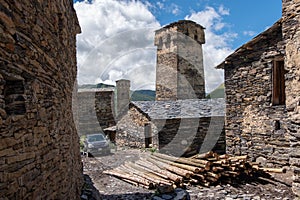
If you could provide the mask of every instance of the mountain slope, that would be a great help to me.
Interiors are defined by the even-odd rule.
[[[225,90],[224,83],[223,83],[214,90],[205,97],[209,99],[212,98],[224,98],[225,96]]]
[[[131,101],[154,101],[155,99],[155,95],[156,95],[155,91],[149,90],[135,90],[137,91],[132,91],[131,96]]]
[[[154,101],[155,99],[155,91],[151,90],[135,90],[137,91],[132,91],[130,92],[131,96],[131,101]],[[100,83],[96,84],[88,84],[80,85],[79,84],[78,89],[87,89],[104,88],[114,88],[116,87],[112,85],[102,84],[104,83]]]

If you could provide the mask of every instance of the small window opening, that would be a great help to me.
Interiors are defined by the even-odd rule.
[[[285,105],[285,84],[284,65],[284,61],[282,60],[275,60],[273,66],[272,86],[273,84],[272,93],[272,105]]]
[[[169,48],[171,44],[171,35],[169,34],[168,33],[166,43],[166,47]]]
[[[13,114],[17,115],[21,115],[26,113],[25,102],[24,94],[25,90],[24,88],[24,84],[22,80],[6,80],[5,88],[4,92],[5,98],[5,109],[8,115],[12,115]]]
[[[281,129],[280,125],[280,121],[278,120],[276,120],[274,124],[274,129],[276,130],[280,130]]]
[[[163,45],[163,41],[161,36],[159,39],[158,49],[161,49]]]
[[[198,41],[198,35],[194,35],[194,40]]]

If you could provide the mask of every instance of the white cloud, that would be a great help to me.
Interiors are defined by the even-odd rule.
[[[218,10],[221,15],[229,15],[230,13],[229,9],[227,9],[222,5],[221,5]]]
[[[160,24],[149,10],[150,6],[148,4],[137,1],[94,0],[92,3],[84,2],[78,2],[74,4],[82,30],[82,33],[77,36],[77,44],[78,76],[79,84],[96,83],[102,82],[109,84],[115,84],[115,81],[121,78],[131,79],[131,89],[155,89],[156,48],[153,43],[154,37],[154,31],[160,28]],[[223,22],[222,16],[229,14],[229,10],[227,10],[223,7],[219,7],[216,11],[213,7],[208,7],[200,12],[194,12],[184,18],[197,22],[205,27],[206,43],[203,47],[204,49],[204,58],[206,82],[206,91],[210,91],[219,85],[223,80],[223,72],[219,70],[213,68],[225,59],[224,58],[232,52],[228,44],[236,35],[228,33],[218,34],[214,32],[221,32],[227,24]],[[176,12],[181,12],[178,6]],[[163,5],[165,10],[167,5]]]
[[[256,35],[256,32],[254,31],[243,31],[243,35],[252,37],[252,36]]]
[[[163,9],[164,8],[164,4],[163,3],[158,1],[157,3],[156,3],[159,9]]]
[[[78,2],[74,4],[82,31],[77,38],[78,80],[79,84],[95,83],[104,82],[102,83],[114,84],[117,79],[124,78],[129,78],[132,82],[132,88],[136,88],[143,84],[145,88],[154,89],[155,83],[155,57],[156,49],[153,44],[154,36],[154,30],[158,29],[160,25],[152,14],[148,9],[149,5],[136,1],[95,0],[90,3],[86,2]],[[145,85],[145,82],[150,84]]]
[[[194,21],[201,25],[205,27],[205,38],[206,42],[203,46],[204,57],[205,75],[206,87],[206,91],[210,91],[217,87],[221,83],[223,82],[223,70],[216,70],[214,67],[221,63],[229,54],[233,52],[229,45],[229,44],[237,35],[234,33],[224,33],[218,34],[217,31],[221,31],[227,25],[223,21],[222,15],[228,15],[230,10],[227,10],[222,6],[217,10],[211,7],[206,7],[206,9],[202,11],[198,12],[194,12],[190,15],[185,17],[185,19]]]
[[[173,3],[172,3],[170,7],[170,9],[172,13],[172,14],[177,15],[181,12],[179,6]]]
[[[161,10],[162,11],[166,13],[169,13],[177,16],[178,15],[182,12],[182,11],[179,5],[178,5],[174,3],[169,4],[163,3],[166,1],[158,1],[155,6],[156,8]]]

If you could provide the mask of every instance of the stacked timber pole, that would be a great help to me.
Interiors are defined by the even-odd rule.
[[[214,185],[220,183],[233,183],[242,178],[248,177],[255,177],[257,178],[262,177],[267,178],[271,176],[268,172],[284,173],[284,169],[266,168],[259,167],[258,164],[247,161],[247,156],[230,156],[226,154],[220,155],[212,152],[208,152],[203,154],[198,154],[192,157],[186,158],[180,158],[158,153],[154,153],[148,157],[139,160],[135,162],[128,162],[112,170],[108,170],[103,173],[114,176],[132,184],[150,189],[158,188],[162,187],[167,188],[172,188],[185,186],[191,184],[206,186]]]

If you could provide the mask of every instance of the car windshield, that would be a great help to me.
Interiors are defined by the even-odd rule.
[[[94,135],[88,136],[88,142],[89,142],[104,141],[105,139],[103,135],[99,134],[100,135]]]

